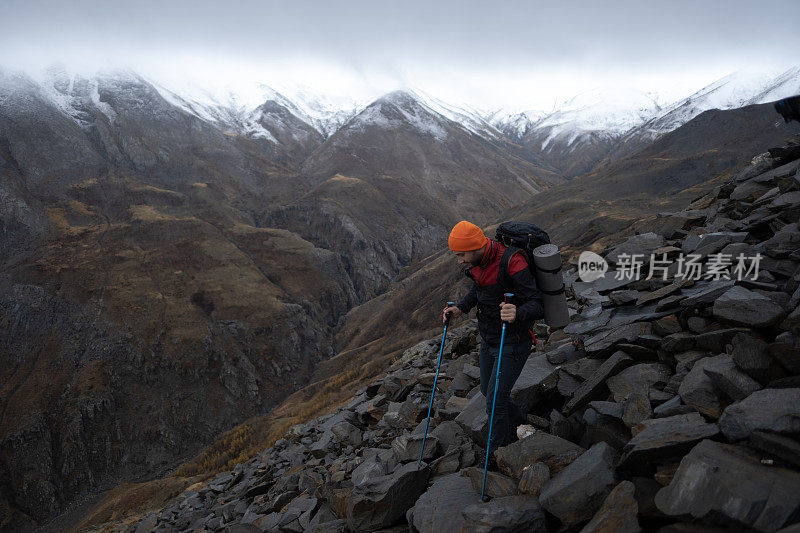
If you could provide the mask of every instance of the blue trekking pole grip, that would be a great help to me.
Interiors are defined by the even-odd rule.
[[[451,316],[448,312],[445,317],[445,321],[444,330],[441,343],[437,364],[435,377],[433,385],[427,418],[425,431],[422,444],[420,455],[418,462],[418,467],[420,466],[424,452],[424,448],[427,435],[434,396],[439,373],[445,338]],[[449,301],[447,303],[447,307],[451,307],[455,305],[455,302]]]
[[[501,362],[504,339],[506,328],[506,322],[503,320],[501,331],[501,337],[498,355],[496,376],[493,397],[492,406],[487,444],[482,487],[481,494],[481,500],[486,501],[484,496],[490,446],[491,440],[497,391],[499,384],[499,379],[501,368]],[[509,300],[514,297],[514,293],[504,293],[504,303],[509,303]]]

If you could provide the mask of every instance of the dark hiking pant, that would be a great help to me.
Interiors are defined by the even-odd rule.
[[[526,421],[525,415],[513,401],[510,397],[511,391],[531,351],[532,343],[531,338],[514,344],[504,344],[499,381],[493,419],[491,440],[489,453],[510,443],[512,431],[516,431],[516,427]],[[499,346],[491,346],[482,340],[479,356],[481,391],[486,399],[486,411],[491,420]]]

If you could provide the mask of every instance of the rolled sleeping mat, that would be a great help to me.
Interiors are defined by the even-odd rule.
[[[570,317],[566,299],[565,288],[562,272],[562,261],[558,247],[553,244],[545,244],[533,249],[533,261],[535,268],[535,276],[538,287],[542,295],[545,322],[552,328],[560,328],[570,324]]]

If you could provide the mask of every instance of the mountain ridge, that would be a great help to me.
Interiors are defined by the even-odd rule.
[[[758,75],[736,72],[724,77],[689,95],[669,103],[651,92],[627,90],[621,97],[619,89],[591,89],[567,99],[550,111],[525,111],[509,108],[483,113],[464,105],[453,105],[419,89],[399,89],[430,109],[489,141],[522,146],[514,152],[539,166],[571,177],[589,171],[605,157],[622,157],[685,123],[701,112],[713,108],[727,109],[770,101],[800,93],[800,66],[779,73]],[[368,102],[332,105],[323,94],[315,94],[309,89],[295,89],[290,97],[261,83],[247,90],[247,96],[241,96],[229,88],[227,94],[216,95],[202,90],[183,88],[187,95],[182,97],[178,88],[171,89],[155,80],[148,80],[168,101],[227,132],[263,139],[278,149],[284,149],[294,161],[301,161],[323,140],[329,137],[374,103],[396,92],[387,93]],[[72,86],[77,78],[62,67],[54,66],[37,83],[48,85]],[[561,164],[565,156],[579,148],[586,154],[581,163]],[[50,90],[67,114],[72,111],[63,94]],[[96,92],[89,94],[99,109],[103,109]],[[97,79],[87,78],[81,82],[97,87]],[[139,76],[131,71],[124,71],[127,76]]]

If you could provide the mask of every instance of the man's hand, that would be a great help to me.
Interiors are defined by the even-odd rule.
[[[502,321],[509,323],[513,323],[516,318],[516,306],[510,303],[500,303],[501,308],[500,315]]]
[[[442,317],[443,323],[446,323],[448,314],[449,314],[451,318],[458,318],[463,314],[461,310],[456,306],[447,307],[443,310]]]

